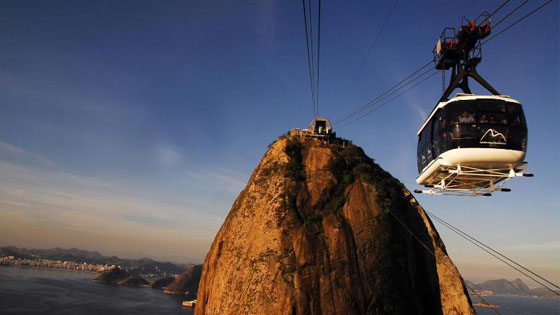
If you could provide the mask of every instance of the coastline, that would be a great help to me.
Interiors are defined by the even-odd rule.
[[[4,265],[0,264],[0,267],[16,268],[29,269],[49,270],[64,271],[69,271],[73,272],[86,273],[99,274],[103,272],[101,272],[86,270],[67,269],[63,268],[40,267],[35,266],[31,266],[11,265]]]
[[[499,297],[503,296],[508,297],[519,297],[537,299],[542,299],[560,301],[560,297],[548,296],[527,295],[518,294],[506,293],[498,293],[494,294],[491,294],[483,295],[483,297]],[[473,297],[478,298],[478,296],[469,293],[469,294],[472,300]]]

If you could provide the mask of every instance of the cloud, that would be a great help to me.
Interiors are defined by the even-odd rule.
[[[160,165],[167,167],[173,167],[178,165],[182,160],[182,155],[177,148],[171,145],[167,144],[160,144],[156,149],[156,158]]]
[[[406,101],[409,106],[409,107],[413,108],[417,115],[419,121],[424,122],[424,120],[428,117],[428,113],[427,108],[429,107],[424,104],[419,104],[418,100],[415,96],[414,98],[410,93],[407,93],[405,97]]]
[[[0,160],[16,162],[20,164],[24,164],[29,166],[46,167],[54,167],[54,163],[42,156],[25,150],[0,140]]]
[[[29,238],[28,232],[33,231],[32,235],[50,240],[49,246],[62,246],[58,242],[69,244],[60,231],[67,231],[73,235],[84,235],[77,238],[72,236],[73,242],[71,246],[76,247],[94,243],[95,239],[111,235],[119,239],[114,241],[123,244],[127,240],[131,242],[136,237],[143,239],[145,244],[158,244],[157,247],[143,246],[143,253],[147,255],[152,252],[161,255],[162,244],[168,239],[169,243],[182,246],[172,250],[178,253],[189,250],[188,245],[190,241],[197,244],[197,254],[188,257],[202,259],[206,253],[202,248],[208,248],[223,218],[204,208],[212,205],[198,206],[194,205],[176,204],[156,198],[139,197],[141,192],[123,188],[122,183],[76,174],[61,170],[44,157],[0,141],[0,157],[10,156],[10,159],[0,159],[0,173],[2,177],[0,184],[0,215],[3,225],[17,228],[17,233],[7,233],[5,228],[0,235],[1,240],[27,240],[27,247],[43,240]],[[234,174],[226,170],[208,171],[207,177],[214,178],[237,188],[241,183]],[[100,250],[105,249],[105,244],[99,244],[96,248]],[[138,248],[135,244],[130,243],[126,246]],[[201,177],[207,170],[199,170]]]
[[[235,190],[240,190],[246,185],[247,177],[240,174],[229,170],[222,169],[212,170],[207,170],[206,173],[209,177],[217,180],[227,185],[231,188]]]
[[[95,113],[107,115],[126,109],[128,115],[136,108],[119,104],[111,100],[96,98],[91,99],[91,95],[85,95],[76,89],[69,88],[69,82],[58,81],[54,80],[37,80],[32,77],[26,77],[19,75],[5,73],[0,73],[0,90],[8,93],[17,95],[31,101],[27,106],[44,107],[45,103],[49,103],[49,108],[65,111],[72,111],[91,114]],[[99,66],[95,70],[100,71]]]

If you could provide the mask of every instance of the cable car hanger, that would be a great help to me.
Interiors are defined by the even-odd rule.
[[[484,13],[480,15],[485,18],[485,22],[477,26],[475,20],[469,21],[463,16],[463,22],[466,21],[456,34],[455,28],[445,28],[433,50],[434,60],[436,69],[445,71],[451,68],[452,72],[449,84],[438,102],[447,101],[452,92],[458,87],[465,93],[472,94],[468,84],[468,77],[472,78],[494,95],[501,95],[498,91],[479,75],[475,68],[481,61],[481,40],[487,37],[491,32],[490,18],[488,13]]]
[[[483,13],[475,21],[462,17],[462,25],[457,32],[455,28],[444,28],[433,50],[435,69],[452,72],[449,84],[431,113],[418,132],[418,145],[417,158],[419,175],[416,181],[428,189],[414,191],[418,193],[427,193],[433,195],[490,196],[494,192],[510,192],[502,186],[512,178],[522,176],[529,177],[534,175],[521,172],[529,166],[524,160],[527,147],[527,127],[522,106],[517,100],[501,94],[475,71],[481,60],[481,40],[489,36],[492,30],[489,13]],[[472,95],[468,82],[469,76],[491,93],[491,95]],[[457,87],[463,91],[452,98],[448,98]],[[481,17],[482,23],[476,23]]]

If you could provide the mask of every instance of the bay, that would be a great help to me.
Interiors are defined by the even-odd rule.
[[[186,297],[164,294],[162,290],[142,287],[138,288],[104,285],[91,281],[98,274],[82,272],[9,267],[1,266],[0,271],[0,314],[101,314],[105,315],[122,314],[174,314],[189,315],[193,314],[192,309],[184,308],[180,305]]]
[[[560,315],[560,300],[528,297],[509,295],[492,295],[488,296],[484,296],[485,301],[498,306],[497,311],[503,315]],[[474,306],[478,315],[495,315],[496,313],[492,309]],[[477,296],[472,296],[471,298],[473,302],[479,302],[480,300]]]

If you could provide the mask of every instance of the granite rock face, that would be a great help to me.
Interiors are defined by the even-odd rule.
[[[292,136],[282,138],[271,145],[233,205],[223,225],[217,234],[204,263],[195,314],[440,314],[474,314],[463,280],[446,252],[444,245],[433,225],[421,207],[403,185],[382,169],[359,148],[346,142],[328,144],[315,139]]]

